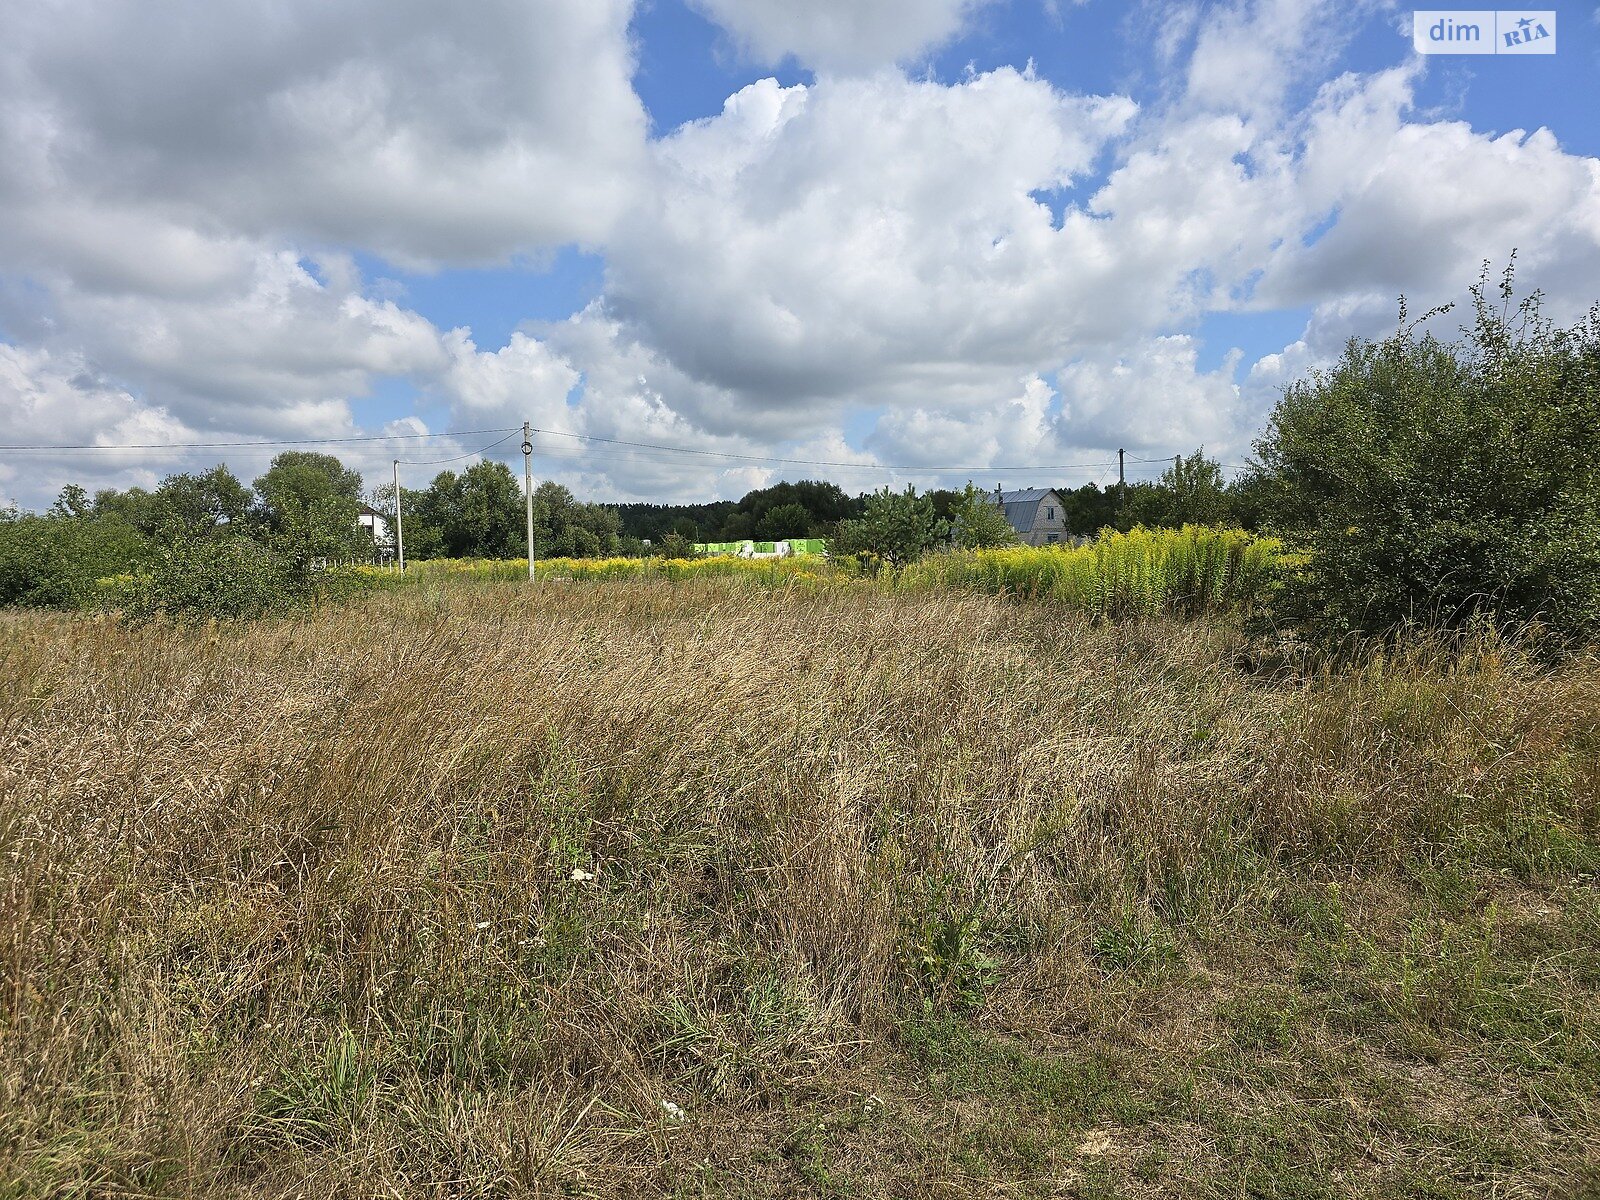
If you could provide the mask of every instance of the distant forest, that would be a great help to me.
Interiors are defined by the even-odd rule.
[[[690,542],[757,540],[831,536],[838,521],[860,516],[864,498],[850,496],[833,483],[806,480],[795,483],[785,482],[750,492],[738,501],[718,501],[696,504],[627,503],[611,505],[619,513],[623,534],[657,543],[673,533]]]
[[[784,483],[748,492],[741,500],[691,504],[626,503],[609,505],[620,517],[622,536],[659,544],[671,534],[691,543],[833,536],[838,522],[861,516],[865,495],[850,496],[834,483],[808,480]],[[1059,487],[1069,532],[1090,537],[1105,527],[1125,529],[1137,524],[1222,523],[1254,528],[1255,505],[1249,483],[1224,484],[1218,465],[1197,452],[1157,481],[1130,484],[1121,498],[1115,485],[1102,489],[1092,482],[1076,488]],[[937,516],[949,520],[961,491],[942,488],[930,492]]]

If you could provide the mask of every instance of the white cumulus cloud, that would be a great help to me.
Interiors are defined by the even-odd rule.
[[[658,147],[656,180],[641,211],[612,242],[607,292],[612,309],[680,369],[699,380],[790,412],[790,419],[826,419],[826,403],[968,393],[977,401],[996,377],[1011,379],[1045,347],[1061,342],[1086,316],[1061,303],[1115,270],[1089,220],[1057,228],[1049,197],[1063,197],[1136,111],[1125,98],[1073,97],[1025,73],[1006,68],[949,86],[886,75],[784,88],[767,79],[731,97],[721,115],[683,127]]]
[[[57,0],[10,6],[0,47],[0,148],[8,165],[0,180],[0,210],[14,237],[0,233],[0,249],[16,254],[41,236],[52,262],[66,242],[112,240],[134,220],[362,248],[411,263],[497,261],[568,241],[601,239],[620,209],[644,146],[646,117],[630,83],[634,61],[626,38],[633,0],[487,0],[451,10],[409,0],[363,0],[331,5],[314,0],[116,3],[111,0]]]

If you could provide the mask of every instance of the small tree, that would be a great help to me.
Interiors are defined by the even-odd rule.
[[[969,481],[963,490],[957,494],[952,510],[951,528],[955,543],[966,550],[1011,545],[1019,542],[1016,533],[993,495],[978,488]]]
[[[287,498],[277,512],[264,543],[296,570],[304,571],[316,564],[351,557],[370,550],[370,543],[357,535],[355,517],[349,505],[339,497],[328,496],[309,501]]]
[[[1230,500],[1220,461],[1206,457],[1202,446],[1186,458],[1178,458],[1171,469],[1163,474],[1163,482],[1173,490],[1179,524],[1196,524],[1217,525],[1231,522],[1232,516]]]
[[[1260,477],[1254,482],[1270,525],[1311,555],[1298,595],[1306,610],[1335,630],[1379,631],[1413,619],[1452,628],[1485,616],[1504,626],[1535,620],[1558,633],[1582,637],[1600,634],[1600,338],[1600,308],[1571,330],[1558,329],[1541,316],[1538,293],[1515,304],[1509,268],[1493,301],[1484,280],[1472,289],[1472,322],[1459,341],[1445,342],[1406,321],[1403,301],[1399,330],[1381,343],[1352,339],[1335,367],[1289,387],[1258,446]]]
[[[62,488],[50,511],[50,515],[68,518],[85,518],[93,513],[93,503],[90,499],[87,492],[81,485],[70,483]]]
[[[1128,492],[1127,515],[1131,523],[1155,527],[1179,528],[1184,525],[1232,525],[1236,520],[1232,498],[1223,479],[1220,463],[1205,456],[1203,449],[1198,449],[1188,456],[1177,458],[1154,485],[1137,485]]]
[[[666,534],[652,548],[653,556],[672,559],[690,559],[695,557],[694,543],[675,531]]]
[[[936,516],[931,497],[918,495],[909,484],[903,493],[895,493],[886,487],[866,498],[863,514],[860,518],[840,522],[838,542],[840,551],[847,554],[870,555],[893,566],[900,566],[917,558],[946,538],[949,524]]]

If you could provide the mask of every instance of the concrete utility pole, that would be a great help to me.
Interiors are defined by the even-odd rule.
[[[525,498],[528,565],[528,576],[531,583],[535,577],[535,565],[532,488],[531,477],[531,462],[532,448],[530,423],[525,421],[523,427],[522,451],[525,459]]]
[[[393,460],[394,510],[398,569],[403,575],[405,568],[405,562],[403,540],[402,494],[398,472],[399,460]]]

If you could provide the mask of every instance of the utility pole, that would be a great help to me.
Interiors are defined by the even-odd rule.
[[[395,459],[393,465],[394,507],[398,570],[403,574],[405,570],[403,535],[402,495],[398,470],[399,460]]]
[[[1126,510],[1125,449],[1119,448],[1118,454],[1119,477],[1117,507],[1117,516],[1119,521],[1125,516]]]
[[[535,565],[531,463],[532,447],[530,422],[524,421],[522,449],[525,461],[525,495],[528,574],[531,583],[535,579]]]

